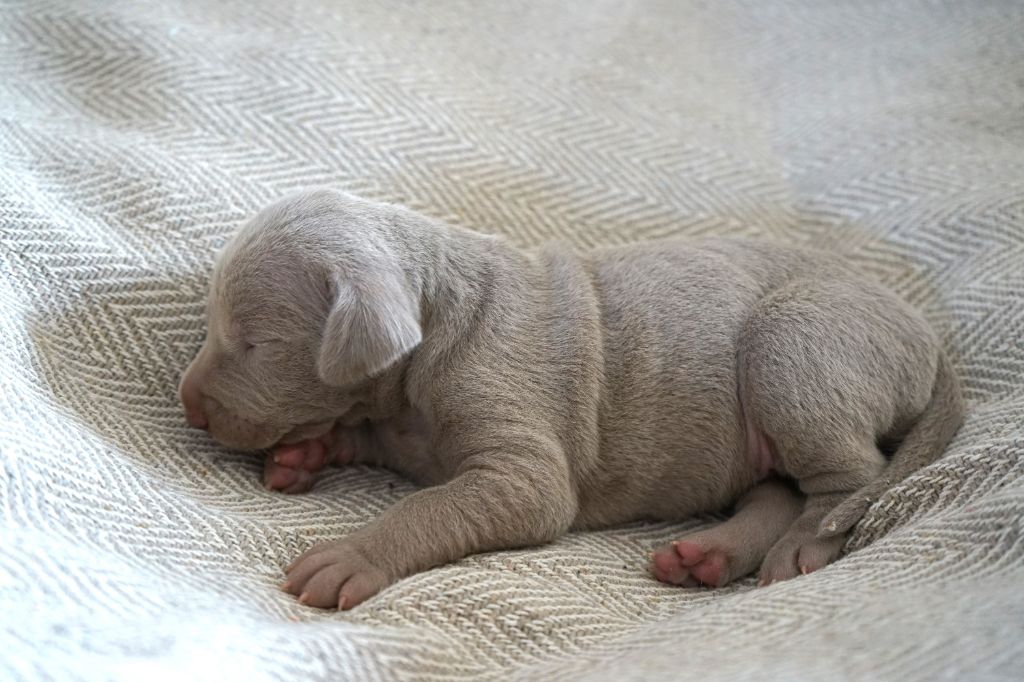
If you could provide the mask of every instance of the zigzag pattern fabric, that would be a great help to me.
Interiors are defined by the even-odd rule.
[[[837,3],[792,0],[501,2],[198,2],[6,0],[0,4],[0,677],[4,679],[652,679],[1017,679],[1024,664],[1024,75],[1024,3],[1008,1]],[[202,340],[204,292],[214,252],[243,219],[283,193],[319,184],[398,202],[451,222],[507,236],[525,247],[556,237],[582,247],[677,235],[742,234],[831,249],[876,275],[924,310],[954,357],[969,399],[969,418],[944,457],[887,493],[853,531],[844,559],[818,573],[760,590],[750,578],[720,590],[683,590],[659,584],[648,575],[646,551],[715,518],[577,533],[543,548],[476,556],[402,581],[349,614],[306,609],[278,590],[283,566],[313,542],[342,537],[413,489],[389,472],[352,467],[330,471],[310,494],[288,497],[261,488],[259,457],[225,450],[186,425],[174,392],[178,376]]]

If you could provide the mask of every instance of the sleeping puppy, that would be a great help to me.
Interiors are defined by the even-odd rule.
[[[527,253],[498,238],[450,227],[397,206],[374,203],[329,190],[288,197],[259,213],[225,246],[215,265],[209,297],[207,338],[179,386],[188,421],[234,449],[270,449],[264,482],[282,492],[302,492],[326,464],[362,463],[390,467],[424,486],[342,541],[317,545],[290,565],[283,588],[311,606],[350,608],[404,576],[475,553],[545,543],[572,529],[592,529],[642,519],[676,520],[733,506],[735,515],[715,528],[662,547],[653,554],[653,572],[663,581],[681,585],[720,585],[759,569],[762,583],[822,568],[838,556],[846,533],[886,488],[939,456],[963,419],[959,383],[932,329],[914,309],[838,257],[766,243],[725,240],[665,241],[577,253],[562,244]],[[901,441],[890,462],[880,453],[878,442]]]

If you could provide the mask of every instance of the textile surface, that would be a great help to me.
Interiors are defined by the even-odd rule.
[[[789,2],[783,0],[508,2],[67,2],[30,0],[0,4],[0,679],[676,679],[1020,679],[1024,656],[1024,5],[1017,1]],[[531,245],[558,237],[584,247],[674,235],[745,234],[831,249],[865,268],[925,311],[954,358],[969,400],[968,419],[944,457],[887,493],[855,528],[842,559],[819,573],[759,590],[749,578],[721,590],[684,590],[658,584],[648,574],[646,553],[656,545],[714,521],[713,517],[574,534],[543,548],[481,555],[405,579],[355,610],[343,614],[306,609],[277,589],[284,565],[315,541],[342,537],[415,488],[389,472],[353,467],[329,471],[310,494],[288,497],[261,488],[259,458],[222,449],[185,424],[175,393],[176,380],[201,341],[204,291],[214,252],[247,215],[288,191],[327,184]]]

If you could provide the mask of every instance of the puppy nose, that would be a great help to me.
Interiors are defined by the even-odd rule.
[[[202,395],[196,381],[190,376],[192,372],[187,372],[182,380],[179,392],[182,403],[185,409],[187,423],[194,428],[208,429],[208,419],[202,408]]]
[[[189,425],[195,428],[206,430],[208,427],[208,420],[206,416],[202,411],[201,408],[193,408],[186,405],[186,420]]]

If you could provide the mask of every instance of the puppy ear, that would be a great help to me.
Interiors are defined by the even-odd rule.
[[[403,277],[395,273],[382,273],[359,283],[333,276],[330,285],[333,302],[325,323],[318,356],[317,368],[320,379],[329,385],[342,386],[354,383],[383,371],[415,348],[422,341],[422,332],[419,320],[419,306]]]

